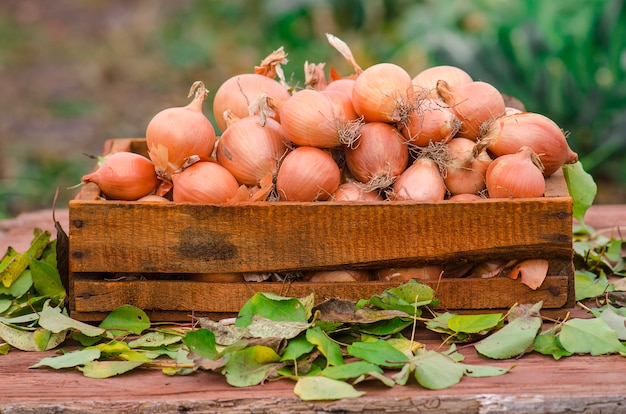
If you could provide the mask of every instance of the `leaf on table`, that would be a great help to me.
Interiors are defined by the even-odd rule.
[[[94,361],[88,362],[82,366],[77,367],[86,377],[102,379],[103,378],[107,378],[119,375],[130,371],[144,364],[144,362],[138,361],[101,361],[98,360]]]
[[[356,302],[349,300],[338,298],[331,298],[317,305],[314,309],[317,314],[316,320],[320,320],[330,322],[339,322],[343,324],[364,324],[393,319],[399,317],[407,317],[406,312],[395,310],[383,310],[375,308],[365,307],[357,309]]]
[[[592,176],[585,171],[580,160],[572,164],[564,164],[563,171],[568,190],[573,202],[573,215],[580,223],[584,223],[584,217],[587,210],[592,204],[597,193],[597,186]]]
[[[503,317],[502,313],[489,313],[491,314],[454,315],[446,322],[449,329],[457,333],[477,334],[484,335],[502,325],[503,321]]]
[[[475,365],[461,364],[465,369],[465,375],[469,377],[475,377],[473,378],[484,377],[490,377],[503,375],[511,371],[515,366],[515,365],[508,368],[504,368],[492,366],[484,365]]]
[[[378,365],[365,361],[354,361],[356,362],[347,363],[342,365],[326,367],[320,374],[329,378],[343,381],[356,378],[363,375],[373,372],[383,373],[384,372]]]
[[[552,330],[547,330],[549,331],[543,332],[536,336],[533,346],[534,351],[538,352],[545,355],[551,355],[555,360],[559,360],[561,358],[565,356],[570,356],[574,354],[564,349],[560,343],[557,338],[557,334]]]
[[[588,353],[594,356],[615,353],[626,352],[626,346],[620,342],[615,331],[609,327],[602,318],[584,319],[575,318],[567,321],[562,324],[558,339],[564,349],[570,352],[580,354],[584,354]]]
[[[109,330],[112,336],[116,336],[125,335],[131,333],[138,335],[142,334],[145,330],[149,329],[151,324],[150,319],[144,311],[132,305],[123,305],[110,312],[100,324],[99,327]]]
[[[305,401],[324,400],[335,400],[351,398],[357,398],[365,394],[365,392],[358,391],[351,385],[343,381],[336,380],[322,376],[299,377],[294,389],[294,393],[301,399]]]
[[[270,320],[279,321],[308,322],[307,310],[303,304],[297,299],[284,297],[270,293],[256,292],[241,308],[234,326],[244,328],[252,323],[254,315],[260,316]]]
[[[465,373],[465,366],[452,360],[446,356],[437,352],[430,350],[425,350],[414,357],[410,362],[413,372],[415,378],[422,387],[433,390],[444,389],[452,386],[460,382]]]
[[[59,303],[65,298],[66,294],[65,288],[62,283],[57,268],[45,262],[37,260],[32,260],[29,266],[32,273],[32,280],[35,288],[39,294],[53,299]]]
[[[186,333],[183,339],[183,343],[194,353],[203,358],[210,359],[216,359],[219,354],[216,347],[216,341],[214,333],[210,330],[205,328],[198,328],[200,329],[193,330]]]
[[[409,362],[409,357],[403,352],[381,339],[379,339],[374,342],[355,342],[347,347],[346,350],[349,355],[356,357],[368,362],[381,366],[392,368],[400,368],[404,365]]]
[[[211,331],[215,337],[215,343],[224,346],[230,345],[250,336],[250,335],[246,328],[228,325],[206,318],[198,318],[198,323],[201,327]]]
[[[7,343],[0,343],[0,355],[7,355],[11,348],[11,346]]]
[[[63,342],[66,336],[66,330],[57,334],[51,334],[50,339],[48,340],[45,348],[41,349],[35,339],[35,333],[30,330],[17,329],[0,322],[0,338],[10,345],[22,351],[40,351],[53,349]]]
[[[47,231],[43,231],[39,228],[35,228],[33,233],[34,237],[29,247],[26,251],[11,257],[9,261],[0,269],[0,282],[7,288],[11,286],[14,282],[27,268],[31,260],[36,260],[40,258],[50,240],[51,233]]]
[[[376,322],[358,325],[361,332],[373,335],[382,336],[391,335],[402,331],[409,326],[414,323],[414,320],[401,317],[397,317],[387,320],[381,320]],[[396,312],[395,310],[390,312]]]
[[[515,265],[508,275],[512,279],[516,279],[521,276],[521,282],[534,290],[540,287],[547,276],[548,268],[548,260],[542,259],[529,259],[521,261]]]
[[[398,310],[406,313],[411,316],[420,316],[422,311],[420,307],[439,304],[434,297],[434,290],[429,286],[413,279],[403,283],[396,287],[386,289],[381,295],[375,295],[366,301],[359,301],[357,305],[359,309],[368,304],[382,309],[391,310]]]
[[[61,308],[49,306],[49,302],[46,302],[39,314],[39,325],[55,333],[57,333],[74,329],[79,331],[85,335],[93,337],[105,334],[105,329],[93,326],[86,323],[75,320],[63,314]]]
[[[96,348],[88,348],[90,349],[85,349],[68,352],[62,355],[42,358],[39,362],[29,367],[32,368],[49,367],[55,369],[59,369],[75,367],[86,364],[87,363],[99,359],[101,354],[100,350]]]
[[[575,271],[575,292],[576,300],[578,301],[603,295],[609,288],[609,283],[607,277],[602,270],[599,275],[589,271]]]
[[[33,285],[33,278],[31,269],[25,269],[22,273],[5,292],[5,294],[12,297],[17,298],[21,297],[28,292]]]
[[[624,341],[626,340],[626,317],[619,315],[613,311],[612,307],[608,306],[601,312],[600,318],[604,320],[609,327],[615,331],[617,336],[619,340]]]
[[[322,331],[320,327],[316,326],[308,329],[306,332],[306,340],[317,347],[317,348],[327,360],[327,364],[332,366],[344,364],[341,348],[337,343],[333,341]]]
[[[309,342],[306,338],[306,333],[305,335],[301,335],[289,341],[284,349],[281,357],[281,361],[295,361],[305,355],[310,353],[315,347],[315,345]]]
[[[260,384],[264,381],[282,365],[280,362],[280,357],[273,349],[263,346],[254,346],[225,354],[225,364],[222,372],[226,377],[228,384],[238,387],[246,387]]]
[[[128,342],[129,346],[132,348],[137,348],[142,347],[149,348],[162,347],[174,344],[180,342],[183,337],[179,334],[156,331],[154,332],[149,332],[133,340]]]
[[[276,321],[264,318],[260,316],[254,315],[251,323],[247,328],[247,330],[252,337],[261,338],[271,338],[290,339],[296,337],[302,332],[306,331],[312,324],[308,322],[294,321]]]
[[[516,357],[533,350],[534,341],[542,326],[542,321],[540,317],[536,316],[527,315],[518,317],[510,321],[503,327],[499,330],[478,342],[474,346],[477,352],[482,356],[494,359],[506,359]]]

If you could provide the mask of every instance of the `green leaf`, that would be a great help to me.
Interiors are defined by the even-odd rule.
[[[150,327],[150,321],[146,313],[142,310],[131,305],[122,305],[114,310],[100,323],[99,327],[109,330],[114,336],[127,334],[129,332],[139,335],[141,334]]]
[[[307,354],[311,352],[315,347],[315,345],[311,343],[306,339],[306,335],[301,335],[289,341],[281,357],[281,361],[294,361]]]
[[[367,301],[359,301],[358,307],[362,307],[368,304],[375,306],[381,309],[398,310],[412,316],[421,316],[421,311],[420,307],[432,304],[436,304],[434,297],[434,291],[430,286],[421,283],[413,279],[396,287],[387,289],[380,295],[373,296]]]
[[[411,360],[411,365],[414,369],[414,375],[419,384],[425,388],[435,390],[448,388],[458,383],[464,375],[466,369],[464,365],[455,362],[446,356],[432,350],[428,350],[418,355]]]
[[[326,357],[328,365],[342,365],[344,362],[340,346],[334,342],[322,331],[320,327],[314,326],[316,327],[311,328],[306,331],[306,340],[317,347],[320,352]]]
[[[474,345],[478,353],[483,356],[494,359],[506,359],[519,356],[532,350],[535,338],[542,326],[542,321],[540,317],[532,316],[518,317],[508,323],[502,328]]]
[[[25,351],[34,351],[49,350],[54,348],[60,344],[65,340],[66,332],[61,332],[57,334],[52,334],[47,342],[45,349],[40,349],[40,348],[35,338],[35,334],[33,331],[17,329],[3,323],[0,323],[0,338],[15,348]]]
[[[182,340],[182,336],[179,334],[166,333],[157,331],[158,332],[149,332],[127,343],[132,348],[146,347],[149,348],[162,347],[174,344],[179,342]]]
[[[60,369],[80,366],[92,361],[99,359],[101,354],[99,349],[93,348],[88,349],[78,350],[69,352],[68,352],[60,356],[55,356],[43,358],[37,363],[29,367],[31,368],[37,368],[45,366],[56,369]]]
[[[282,365],[278,363],[280,361],[280,357],[275,351],[268,347],[262,346],[253,346],[241,350],[226,354],[225,357],[225,365],[222,372],[226,377],[228,384],[238,387],[244,387],[257,385],[267,379],[271,372],[275,371]]]
[[[622,352],[626,352],[626,347],[619,340],[615,331],[608,326],[604,320],[599,318],[587,319],[581,319],[575,318],[563,323],[558,339],[564,349],[570,352],[581,354],[589,353],[592,355],[599,355]]]
[[[500,313],[494,313],[490,314],[462,315],[454,315],[447,321],[448,328],[457,333],[463,332],[464,333],[478,333],[483,334],[497,327],[502,320],[503,315]]]
[[[570,356],[574,354],[568,351],[563,348],[557,339],[556,335],[549,332],[540,334],[535,338],[534,345],[534,350],[542,354],[547,355],[552,355],[555,360],[559,360],[562,356]]]
[[[391,335],[402,331],[409,326],[414,323],[414,320],[410,319],[409,320],[397,317],[389,320],[383,320],[376,322],[368,324],[363,324],[359,325],[361,332],[380,336]]]
[[[252,323],[254,315],[260,316],[267,319],[275,321],[308,322],[307,310],[298,299],[292,298],[287,298],[270,293],[256,292],[242,307],[239,312],[235,325],[237,327],[247,327]]]
[[[203,358],[214,360],[218,357],[218,352],[216,348],[215,336],[213,332],[204,328],[200,328],[186,333],[183,339],[183,343],[193,352]]]
[[[380,339],[375,342],[356,342],[347,347],[347,353],[352,356],[356,357],[377,365],[393,368],[400,368],[409,361],[407,355],[383,340]]]
[[[39,315],[39,325],[55,333],[59,333],[65,331],[73,329],[77,330],[88,336],[93,337],[104,334],[105,330],[70,318],[62,313],[61,307],[51,307],[47,301],[43,307]]]
[[[42,351],[46,349],[49,342],[51,338],[52,333],[48,330],[44,328],[38,327],[33,332],[33,339],[37,346],[38,350]]]
[[[503,368],[491,366],[481,365],[475,365],[461,364],[465,369],[465,375],[471,377],[486,377],[499,376],[508,373],[514,366],[507,368]]]
[[[337,366],[330,366],[325,368],[321,373],[321,375],[338,380],[345,380],[358,377],[373,372],[383,373],[383,370],[378,366],[366,361],[357,361]]]
[[[29,269],[25,269],[22,273],[13,283],[6,291],[5,294],[18,298],[27,293],[33,285],[33,280],[32,271]]]
[[[351,385],[345,382],[336,380],[322,376],[313,376],[311,377],[300,377],[297,382],[294,388],[294,393],[300,398],[305,401],[322,400],[336,400],[350,398],[358,398],[366,393],[358,391]]]
[[[77,368],[82,372],[84,376],[92,378],[107,378],[122,374],[132,370],[144,364],[144,362],[138,361],[92,361],[87,363],[83,366]]]
[[[584,217],[587,210],[593,203],[597,193],[597,186],[592,176],[585,171],[580,161],[573,164],[565,164],[563,167],[564,176],[566,181],[568,190],[573,202],[573,215],[580,223],[584,223]]]
[[[618,339],[622,341],[626,340],[626,317],[619,315],[614,311],[612,307],[609,306],[601,312],[600,318],[604,320],[608,326],[616,332]]]
[[[11,346],[7,343],[0,343],[0,355],[7,355],[11,348]]]
[[[27,268],[31,260],[39,259],[49,242],[51,235],[50,231],[43,231],[37,228],[34,231],[34,238],[30,246],[26,252],[20,253],[11,258],[4,268],[0,272],[0,281],[6,288],[10,287],[13,283]]]
[[[575,294],[577,302],[588,298],[593,298],[604,294],[609,287],[609,283],[604,272],[600,272],[600,276],[594,273],[589,271],[575,271]]]
[[[29,266],[32,273],[32,279],[34,287],[40,295],[52,298],[59,303],[66,296],[66,292],[57,269],[51,265],[42,261],[32,260]]]

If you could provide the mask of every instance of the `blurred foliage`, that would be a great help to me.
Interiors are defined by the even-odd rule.
[[[326,62],[327,71],[331,66],[344,76],[352,73],[352,67],[327,43],[324,33],[332,33],[348,43],[362,68],[385,60],[402,66],[413,76],[426,67],[444,63],[462,67],[476,79],[490,82],[504,93],[518,97],[529,110],[547,115],[569,132],[569,143],[580,156],[584,167],[597,179],[626,189],[626,107],[626,7],[622,0],[588,0],[583,2],[532,0],[268,0],[264,1],[242,0],[220,1],[184,0],[176,3],[164,1],[130,3],[65,0],[55,4],[72,27],[65,29],[61,25],[18,24],[0,15],[0,36],[12,40],[0,46],[0,68],[16,63],[29,64],[36,46],[45,58],[83,56],[87,80],[99,90],[97,98],[93,90],[78,96],[63,82],[44,104],[46,118],[72,120],[97,119],[97,124],[75,124],[76,135],[90,134],[99,140],[116,136],[141,136],[150,117],[165,105],[184,104],[187,89],[194,80],[203,80],[212,93],[230,76],[252,70],[266,55],[283,45],[290,61],[284,69],[294,85],[303,85],[305,62]],[[11,180],[0,180],[0,217],[28,209],[46,207],[62,175],[74,185],[86,171],[86,159],[60,165],[33,155],[29,161],[11,171]],[[91,23],[97,35],[89,40],[85,33]],[[626,195],[614,192],[614,202],[626,202]],[[211,94],[205,106],[205,114],[211,118]],[[100,12],[107,25],[104,30],[97,20]],[[134,111],[124,111],[131,95]],[[66,51],[54,51],[53,45],[62,45]],[[15,6],[29,3],[10,0]],[[80,17],[90,12],[91,20]],[[114,11],[109,15],[103,12],[108,8]],[[32,1],[30,8],[41,6]]]

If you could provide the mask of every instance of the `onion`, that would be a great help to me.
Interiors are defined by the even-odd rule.
[[[337,92],[333,96],[311,89],[305,89],[295,93],[281,106],[281,123],[289,139],[298,146],[311,146],[321,148],[331,148],[339,146],[343,143],[351,145],[358,135],[358,129],[351,128],[357,118],[349,98]]]
[[[346,163],[351,173],[357,180],[367,184],[369,189],[373,190],[388,187],[406,169],[409,158],[409,152],[408,147],[403,137],[398,130],[389,124],[378,122],[365,123],[361,129],[358,145],[345,150]]]
[[[258,185],[262,179],[268,175],[275,176],[278,170],[278,163],[288,149],[286,144],[288,140],[280,123],[271,118],[266,119],[265,127],[260,125],[258,116],[249,116],[235,121],[229,125],[217,142],[216,153],[216,158],[219,164],[226,168],[237,180],[240,184],[253,185]]]
[[[391,63],[379,63],[364,70],[355,80],[352,95],[352,101],[356,112],[359,116],[363,116],[366,122],[384,122],[391,123],[402,122],[416,105],[416,101],[413,93],[410,75],[401,67]]]
[[[461,126],[456,136],[471,139],[475,141],[479,139],[482,134],[486,124],[505,114],[505,105],[503,97],[497,89],[489,83],[478,81],[463,84],[456,86],[450,85],[441,79],[437,84],[437,90],[442,100],[446,103],[461,122]]]
[[[369,281],[371,278],[370,272],[363,270],[347,270],[316,271],[305,274],[303,280],[307,282],[360,282]]]
[[[327,200],[337,189],[340,183],[340,169],[330,154],[322,149],[304,146],[296,148],[285,156],[279,168],[276,180],[276,188],[280,200],[289,201],[310,201]]]
[[[453,138],[447,145],[449,157],[446,161],[446,165],[444,177],[444,181],[449,192],[453,195],[465,193],[476,194],[485,189],[485,177],[486,171],[492,160],[482,146],[478,146],[474,141],[464,138]]]
[[[363,183],[354,181],[350,181],[340,185],[331,198],[335,201],[346,201],[350,202],[355,201],[383,201],[383,197],[376,191],[369,189],[367,185]]]
[[[216,204],[224,203],[234,198],[238,193],[239,185],[236,179],[228,170],[217,163],[212,161],[201,161],[193,164],[182,171],[172,176],[173,184],[173,201],[181,203],[193,203]]]
[[[326,85],[325,91],[339,91],[345,93],[348,97],[352,98],[352,94],[355,81],[354,79],[342,78],[333,81]]]
[[[90,182],[97,184],[104,196],[109,199],[132,201],[138,199],[151,193],[155,190],[159,183],[153,164],[150,160],[143,156],[132,152],[118,152],[107,156],[97,170],[89,174],[84,175],[81,180],[83,183]]]
[[[452,112],[451,108],[440,100],[427,98],[419,101],[418,106],[415,110],[411,111],[406,121],[401,124],[400,130],[407,140],[413,145],[421,147],[425,147],[434,142],[448,142],[458,131],[461,124],[456,115]]]
[[[376,279],[386,281],[407,281],[412,279],[416,279],[420,281],[428,281],[439,280],[443,272],[443,266],[439,265],[425,265],[427,266],[413,267],[380,269],[375,272]]]
[[[440,79],[444,81],[449,85],[456,86],[472,82],[473,80],[469,74],[462,69],[454,66],[442,65],[427,68],[418,73],[412,80],[416,93],[422,98],[438,98],[437,83]]]
[[[239,118],[243,118],[249,115],[249,107],[263,95],[267,96],[274,103],[276,112],[272,115],[274,119],[279,120],[279,106],[290,97],[289,91],[275,79],[260,74],[250,73],[233,76],[225,81],[218,89],[215,95],[213,103],[213,112],[216,123],[221,131],[225,131],[227,123],[223,116],[226,111],[230,111]]]
[[[449,201],[472,201],[481,200],[484,198],[476,194],[462,193],[459,194],[455,194],[448,198]]]
[[[523,146],[516,154],[507,154],[496,158],[490,165],[486,173],[486,186],[490,198],[514,198],[543,197],[545,190],[545,180],[542,171],[541,161],[529,146]]]
[[[388,198],[392,200],[411,200],[420,202],[439,201],[444,199],[446,194],[446,188],[437,163],[433,160],[427,157],[420,157],[400,175],[393,185],[393,191],[389,192]]]
[[[517,153],[522,146],[529,146],[539,157],[544,168],[544,176],[548,177],[565,164],[574,163],[578,160],[578,155],[570,149],[564,133],[554,121],[543,115],[530,112],[523,112],[500,117],[489,124],[483,139],[488,146],[488,151],[496,157],[506,154]]]
[[[171,181],[171,175],[181,170],[190,156],[209,157],[213,151],[216,140],[215,131],[211,123],[202,112],[202,105],[208,92],[201,81],[197,81],[191,87],[189,96],[195,93],[194,99],[187,106],[170,108],[163,110],[155,115],[149,123],[146,132],[146,142],[150,157],[155,167],[158,176],[167,181]]]

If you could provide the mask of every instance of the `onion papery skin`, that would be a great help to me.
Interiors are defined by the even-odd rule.
[[[341,78],[343,79],[338,79],[333,81],[326,85],[324,91],[339,91],[345,93],[351,100],[355,81],[354,79]]]
[[[484,198],[476,194],[464,193],[460,193],[462,194],[457,194],[453,195],[448,198],[449,201],[474,201],[481,200]]]
[[[375,279],[385,281],[407,281],[412,279],[416,279],[419,281],[431,281],[440,279],[444,271],[443,266],[434,264],[436,265],[428,265],[416,267],[392,268],[378,269],[375,273]]]
[[[367,185],[363,183],[354,181],[350,181],[340,185],[331,198],[334,201],[343,201],[347,202],[364,201],[383,201],[384,199],[377,191],[368,189]]]
[[[175,172],[181,171],[188,158],[192,156],[210,157],[214,149],[216,138],[214,127],[202,111],[202,104],[206,96],[206,90],[201,82],[196,82],[191,88],[197,87],[195,96],[192,102],[184,107],[176,107],[164,109],[155,115],[148,124],[146,132],[146,141],[150,158],[154,164],[158,176],[166,180],[171,180],[171,175]]]
[[[410,200],[418,202],[431,202],[444,200],[446,193],[446,187],[442,177],[437,163],[428,157],[423,157],[418,159],[401,174],[395,182],[387,197],[391,200]]]
[[[252,186],[258,184],[268,174],[275,176],[278,170],[278,163],[288,150],[287,144],[288,140],[280,123],[271,118],[266,119],[265,125],[261,126],[258,116],[254,115],[237,120],[230,125],[218,140],[215,153],[217,162],[227,169],[236,178],[239,183]]]
[[[227,169],[215,162],[211,161],[201,161],[193,164],[182,171],[182,172],[172,175],[173,187],[172,197],[174,202],[179,203],[224,204],[236,196],[239,188],[239,184],[235,178]]]
[[[440,79],[444,81],[449,85],[456,86],[472,82],[473,78],[468,73],[462,69],[454,66],[443,65],[429,67],[423,70],[412,79],[415,91],[420,98],[438,98],[437,83]]]
[[[345,270],[312,271],[304,275],[303,280],[307,282],[316,282],[320,283],[331,282],[365,282],[371,280],[371,273],[365,270],[351,269],[347,269]]]
[[[299,201],[303,202],[328,200],[337,189],[340,183],[340,169],[330,154],[326,151],[318,148],[305,146],[296,148],[285,156],[280,165],[276,180],[276,190],[281,201]]]
[[[224,117],[224,112],[229,111],[240,119],[249,116],[249,105],[264,94],[276,102],[278,107],[274,108],[275,112],[273,118],[280,121],[280,105],[287,100],[291,96],[288,90],[275,79],[263,75],[252,73],[247,73],[234,76],[226,80],[218,89],[215,94],[213,102],[213,112],[215,120],[219,129],[224,132],[227,127],[227,123]]]
[[[391,123],[402,122],[416,105],[416,99],[414,95],[410,76],[402,67],[389,63],[379,63],[364,70],[355,80],[352,95],[352,102],[357,115],[362,116],[366,122],[382,122]]]
[[[476,194],[485,189],[485,174],[492,160],[488,153],[484,149],[476,154],[475,151],[477,144],[473,141],[466,138],[455,138],[447,143],[449,158],[446,163],[446,171],[444,175],[444,181],[449,192],[453,195],[467,193]]]
[[[419,101],[418,108],[410,112],[408,117],[405,122],[401,124],[400,130],[408,142],[419,147],[425,147],[434,142],[448,142],[458,131],[461,123],[451,109],[445,103],[438,99],[424,99]]]
[[[281,124],[290,140],[295,144],[301,146],[311,146],[321,148],[333,148],[341,145],[341,131],[348,122],[353,121],[357,118],[349,99],[341,94],[337,97],[333,98],[319,91],[311,89],[305,89],[295,93],[281,106]],[[340,98],[345,104],[337,103]]]
[[[523,112],[503,116],[495,120],[489,125],[483,138],[488,145],[487,149],[495,157],[518,152],[522,146],[529,146],[539,157],[544,167],[543,173],[545,177],[550,176],[565,164],[574,163],[578,160],[578,155],[570,149],[564,133],[558,125],[548,117],[537,113]]]
[[[348,168],[351,173],[357,180],[367,184],[370,189],[387,188],[405,170],[409,161],[409,148],[402,134],[392,125],[380,122],[372,122],[364,124],[360,130],[360,137],[357,145],[345,148],[345,157]]]
[[[542,171],[537,165],[538,161],[534,160],[537,156],[530,147],[523,146],[516,154],[507,154],[496,158],[490,165],[486,173],[486,186],[490,198],[523,198],[542,197],[545,192],[545,180]]]
[[[133,201],[150,194],[155,190],[159,183],[153,164],[149,159],[141,155],[130,152],[118,152],[110,155],[104,160],[97,170],[89,174],[84,175],[81,180],[83,182],[93,182],[98,185],[103,195],[108,199]]]
[[[492,85],[486,82],[476,81],[455,86],[449,85],[445,81],[439,80],[437,86],[437,90],[442,100],[446,103],[461,122],[460,128],[456,135],[458,137],[462,137],[477,141],[484,132],[484,129],[487,124],[495,119],[504,115],[506,110],[504,99],[499,91]]]

